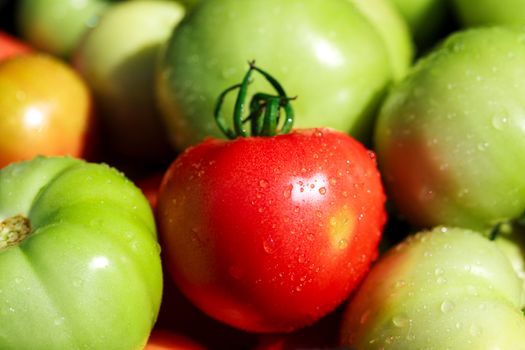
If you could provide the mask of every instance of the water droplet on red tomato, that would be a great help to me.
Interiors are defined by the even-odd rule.
[[[264,240],[263,244],[263,248],[266,253],[271,254],[275,252],[277,248],[277,244],[276,243],[272,237],[268,237]]]
[[[321,187],[320,189],[319,187],[319,192],[321,195],[325,195],[326,193],[326,189],[325,187]]]

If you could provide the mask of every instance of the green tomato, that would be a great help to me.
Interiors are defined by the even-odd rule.
[[[157,83],[157,91],[160,104],[172,143],[180,149],[199,142],[209,136],[222,137],[212,117],[216,100],[222,91],[242,80],[248,61],[254,59],[260,67],[269,72],[281,82],[290,96],[299,96],[294,103],[296,118],[295,126],[299,128],[328,126],[364,138],[368,134],[376,108],[392,75],[385,46],[381,38],[372,25],[349,0],[314,0],[310,1],[294,0],[207,0],[194,7],[176,29],[165,48],[160,60]],[[250,91],[273,93],[268,84],[253,81]],[[233,110],[233,98],[226,100],[223,110]]]
[[[411,349],[446,349],[453,350],[476,349],[525,349],[525,319],[521,310],[524,290],[521,279],[515,273],[509,261],[495,243],[485,238],[477,232],[460,229],[440,227],[431,231],[418,233],[387,252],[374,266],[349,304],[343,316],[341,339],[343,344],[358,349],[406,350]]]
[[[412,62],[414,50],[411,34],[407,24],[393,4],[388,0],[351,0],[355,5],[363,14],[375,27],[382,38],[388,53],[392,71],[395,80],[400,80],[407,72]]]
[[[427,228],[442,224],[470,228],[482,231],[490,230],[496,223],[519,217],[525,212],[525,177],[520,174],[525,167],[525,80],[525,50],[524,31],[501,28],[485,28],[471,30],[454,34],[437,50],[419,62],[407,78],[393,89],[383,105],[376,124],[375,142],[379,165],[385,181],[390,200],[397,211],[415,226]]]
[[[105,133],[106,148],[118,155],[133,158],[152,160],[166,159],[171,156],[171,148],[165,136],[164,127],[155,102],[154,85],[155,66],[159,48],[168,38],[174,27],[184,15],[184,7],[175,1],[149,1],[143,0],[115,4],[104,13],[97,26],[88,32],[75,54],[75,65],[93,91]]]
[[[0,286],[0,349],[28,349],[143,349],[159,311],[162,286],[162,274],[154,220],[149,204],[141,192],[124,175],[105,165],[94,164],[71,158],[38,158],[28,161],[12,164],[0,170]]]
[[[110,0],[86,0],[82,1],[74,0],[24,0],[19,1],[17,13],[18,19],[18,24],[22,37],[37,48],[55,55],[66,57],[70,55],[80,41],[84,33],[90,28],[94,27],[97,23],[99,15],[108,7]]]
[[[479,0],[473,5],[471,0],[452,0],[453,8],[462,25],[469,27],[473,26],[500,25],[520,25],[525,24],[525,2],[521,0]]]

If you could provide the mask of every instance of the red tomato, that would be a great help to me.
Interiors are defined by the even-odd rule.
[[[20,54],[28,53],[32,51],[30,47],[21,41],[4,32],[0,31],[0,60],[13,56]]]
[[[86,86],[73,69],[63,62],[51,56],[33,53],[10,58],[0,61],[0,168],[12,162],[31,158],[37,155],[66,155],[85,158],[92,155],[94,139],[93,135],[94,120],[91,111],[91,97]]]
[[[289,331],[311,324],[340,304],[358,284],[377,255],[378,245],[386,218],[384,207],[385,197],[373,153],[348,135],[329,129],[301,130],[278,136],[237,138],[231,141],[211,139],[185,151],[172,163],[162,182],[157,207],[159,232],[169,270],[180,289],[196,305],[210,316],[242,329],[259,332],[278,332]]]
[[[188,338],[182,335],[178,334],[172,333],[166,330],[154,329],[152,332],[144,350],[204,350],[205,348],[199,344]]]

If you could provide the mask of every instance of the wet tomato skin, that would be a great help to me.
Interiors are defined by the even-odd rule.
[[[333,309],[345,299],[362,278],[377,255],[377,248],[386,215],[384,209],[385,198],[373,153],[347,135],[330,129],[307,129],[273,137],[238,138],[232,141],[210,139],[183,152],[171,165],[164,177],[159,194],[157,211],[160,235],[170,273],[183,293],[200,308],[211,316],[241,329],[259,332],[275,332],[290,331],[312,323]]]

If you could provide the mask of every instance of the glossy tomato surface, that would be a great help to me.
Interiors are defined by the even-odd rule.
[[[189,299],[211,316],[245,330],[265,332],[289,331],[312,323],[333,309],[347,297],[364,275],[377,254],[377,248],[385,218],[383,190],[373,154],[348,135],[328,129],[298,131],[274,137],[238,138],[232,141],[211,139],[186,151],[176,159],[167,172],[161,186],[157,209],[159,229],[168,267],[176,283]]]
[[[94,122],[91,110],[91,96],[85,84],[71,67],[54,57],[35,53],[3,60],[0,65],[0,168],[14,161],[29,159],[37,155],[68,155],[76,157],[84,157],[92,152],[93,142]]]
[[[499,222],[521,217],[525,211],[525,178],[520,175],[525,165],[525,113],[525,103],[522,97],[525,91],[525,44],[522,40],[525,32],[522,28],[491,27],[466,30],[452,35],[432,53],[420,61],[401,83],[392,88],[381,109],[376,125],[375,142],[378,161],[391,202],[398,212],[415,226],[430,228],[437,225],[459,226],[486,232]]]
[[[331,127],[364,139],[368,134],[376,108],[392,76],[389,59],[383,40],[374,26],[350,0],[315,0],[311,1],[293,0],[204,0],[193,8],[172,34],[160,59],[157,82],[157,92],[171,142],[180,150],[200,142],[207,136],[222,137],[211,117],[217,97],[225,89],[241,81],[247,61],[254,60],[277,78],[290,93],[298,96],[295,106],[297,112],[296,127]],[[253,82],[254,91],[271,92],[268,84]],[[232,99],[225,102],[226,109],[233,107]]]
[[[387,252],[374,266],[349,303],[343,317],[341,339],[342,345],[357,349],[449,349],[453,350],[476,349],[523,349],[525,342],[525,319],[523,315],[523,282],[515,272],[509,260],[495,242],[486,239],[480,233],[458,228],[438,227],[430,231],[423,231],[411,236]]]
[[[38,157],[32,160],[13,164],[0,170],[0,324],[0,348],[7,350],[30,349],[34,350],[107,349],[142,350],[159,313],[162,288],[162,272],[154,219],[150,206],[140,191],[123,175],[109,166],[84,162],[76,159],[59,157],[49,158]]]

